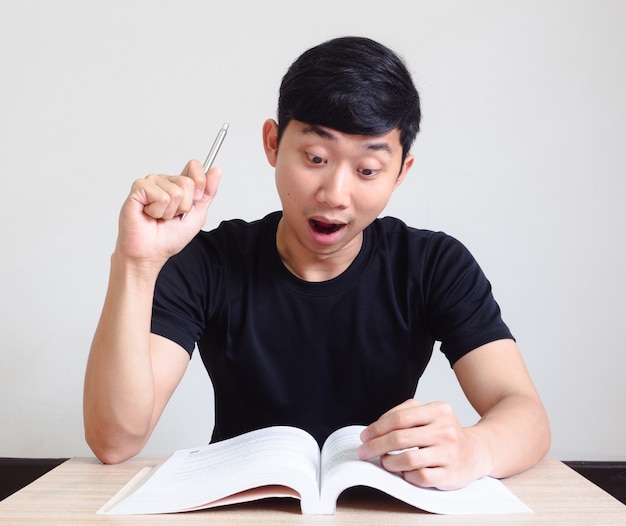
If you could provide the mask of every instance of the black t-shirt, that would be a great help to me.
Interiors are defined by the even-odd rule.
[[[369,424],[392,407],[413,396],[418,382],[430,358],[436,339],[451,364],[476,347],[499,339],[512,338],[491,292],[491,287],[475,260],[463,245],[445,234],[411,228],[395,218],[376,219],[365,231],[361,251],[348,269],[339,276],[326,282],[305,282],[292,274],[283,266],[276,248],[276,229],[282,213],[276,212],[250,224],[240,220],[227,221],[211,232],[200,232],[186,248],[167,262],[159,276],[154,299],[152,332],[171,339],[192,353],[196,343],[215,389],[215,441],[270,425],[293,425],[308,430],[320,443],[334,430],[347,424]]]

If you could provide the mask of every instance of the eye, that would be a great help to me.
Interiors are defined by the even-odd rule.
[[[314,154],[309,153],[305,153],[310,162],[314,164],[325,164],[326,160],[321,157]]]
[[[366,177],[372,177],[378,174],[380,170],[373,169],[367,168],[362,168],[357,171],[362,175]]]

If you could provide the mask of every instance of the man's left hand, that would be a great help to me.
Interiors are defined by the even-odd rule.
[[[384,414],[362,432],[361,438],[363,442],[358,451],[361,460],[368,460],[380,456],[382,466],[389,471],[401,473],[403,477],[414,485],[448,490],[461,488],[488,473],[486,466],[489,453],[486,444],[469,428],[462,427],[450,405],[443,402],[421,404],[414,399],[410,399]]]

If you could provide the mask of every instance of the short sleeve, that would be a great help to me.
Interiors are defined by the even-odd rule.
[[[470,351],[485,344],[501,339],[513,339],[512,334],[502,318],[500,308],[493,295],[491,285],[475,259],[463,244],[452,237],[442,234],[438,234],[432,239],[431,254],[425,270],[427,289],[428,322],[435,339],[441,341],[441,348],[451,365]]]
[[[210,257],[204,244],[196,237],[183,251],[169,259],[158,276],[153,300],[151,332],[159,335],[178,343],[191,355],[204,329],[206,321],[206,304],[211,284],[211,271],[216,266],[209,263]]]

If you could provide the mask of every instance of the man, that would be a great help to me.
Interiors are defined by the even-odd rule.
[[[213,440],[220,440],[252,429],[279,424],[301,426],[322,442],[333,429],[355,422],[366,425],[359,454],[363,460],[380,456],[383,466],[417,485],[448,489],[461,487],[484,475],[506,477],[531,467],[546,453],[551,439],[546,415],[514,341],[478,265],[462,245],[447,235],[410,228],[394,218],[377,219],[394,191],[405,178],[414,161],[409,151],[420,125],[419,97],[404,64],[391,50],[369,39],[349,37],[332,40],[305,52],[289,69],[281,85],[277,122],[268,119],[263,128],[264,151],[275,172],[282,209],[256,222],[227,221],[211,232],[200,232],[221,178],[219,167],[205,174],[197,161],[189,162],[180,176],[152,175],[135,182],[121,210],[118,239],[112,258],[108,292],[87,365],[84,403],[86,439],[97,456],[106,463],[120,462],[141,451],[185,370],[196,343],[213,382],[216,407]],[[465,393],[482,418],[474,426],[463,428],[447,403],[420,404],[411,397],[431,355],[435,340],[439,340]]]

